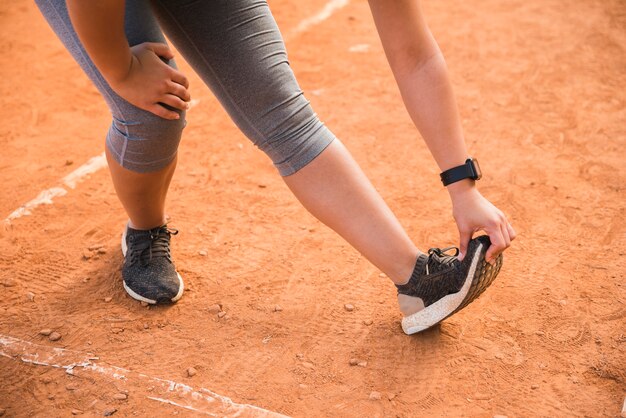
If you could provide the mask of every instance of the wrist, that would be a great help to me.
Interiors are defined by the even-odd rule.
[[[453,202],[459,199],[478,192],[476,185],[476,181],[470,178],[466,178],[446,186],[446,188]]]
[[[104,68],[99,69],[103,76],[111,86],[117,85],[127,79],[130,73],[132,68],[135,64],[135,58],[130,49],[130,48],[126,51],[118,53],[116,59],[108,61],[104,64]]]

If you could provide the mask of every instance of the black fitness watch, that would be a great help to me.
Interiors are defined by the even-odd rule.
[[[444,186],[447,186],[453,183],[457,182],[466,178],[477,180],[481,179],[482,175],[477,159],[468,158],[465,162],[465,164],[449,169],[445,171],[440,174],[441,180]]]

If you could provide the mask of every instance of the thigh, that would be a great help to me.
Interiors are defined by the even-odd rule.
[[[238,126],[256,145],[269,155],[283,175],[288,175],[300,167],[289,167],[289,159],[312,159],[309,155],[319,153],[332,140],[330,132],[319,134],[324,128],[301,91],[289,64],[283,40],[275,21],[265,0],[213,0],[209,1],[169,0],[152,0],[156,15],[163,29],[184,57],[209,86]],[[323,138],[312,142],[311,137]]]
[[[67,9],[65,0],[36,0],[37,5],[53,30],[76,61],[98,89],[106,101],[115,117],[119,119],[127,119],[129,113],[143,112],[148,113],[129,104],[112,90],[102,75],[90,59],[73,28]],[[130,0],[126,2],[125,19],[125,32],[131,46],[146,42],[166,42],[152,11],[148,0]]]

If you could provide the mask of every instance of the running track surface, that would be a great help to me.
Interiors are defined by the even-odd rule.
[[[0,406],[7,416],[68,416],[73,409],[93,416],[115,407],[119,416],[190,416],[228,413],[221,401],[252,405],[241,414],[270,414],[261,409],[291,416],[482,416],[619,416],[624,398],[626,320],[623,144],[626,140],[626,51],[626,5],[616,0],[575,3],[558,0],[493,0],[425,2],[426,14],[450,66],[471,153],[480,159],[485,175],[480,189],[509,215],[520,236],[506,255],[503,271],[484,296],[440,327],[414,337],[402,335],[392,284],[340,239],[304,211],[290,194],[267,159],[242,137],[208,91],[184,63],[180,66],[190,75],[194,102],[180,152],[180,163],[170,194],[171,224],[181,230],[173,245],[177,265],[189,286],[184,298],[172,308],[146,308],[128,298],[121,288],[119,238],[125,220],[105,169],[79,171],[102,152],[103,136],[109,122],[105,105],[30,3],[22,0],[0,5],[0,44],[7,58],[0,67],[1,219],[5,219],[46,190],[65,190],[0,228]],[[270,3],[285,35],[292,65],[316,111],[352,152],[421,249],[457,243],[448,197],[438,183],[437,169],[404,110],[364,2],[274,1]],[[63,336],[54,343],[38,333],[48,327]],[[171,382],[186,394],[163,390],[158,382]],[[115,378],[110,370],[125,370],[127,379]],[[225,313],[220,317],[211,306],[218,304]],[[351,358],[367,364],[350,367]],[[192,378],[186,374],[190,366],[198,371]],[[127,392],[126,401],[113,398]]]

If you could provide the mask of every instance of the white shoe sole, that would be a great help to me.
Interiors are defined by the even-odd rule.
[[[411,315],[407,316],[402,319],[402,329],[408,335],[414,334],[425,330],[437,324],[463,307],[469,292],[472,287],[477,267],[483,251],[482,251],[484,244],[480,242],[475,252],[463,286],[459,292],[445,296],[427,307]],[[482,277],[478,277],[475,281],[480,281]],[[469,300],[465,305],[470,302]]]
[[[156,300],[149,299],[142,296],[138,294],[128,287],[125,281],[123,281],[123,286],[126,291],[133,299],[150,304],[157,304]],[[179,290],[177,294],[171,299],[171,302],[175,302],[179,300],[182,296],[184,291],[184,283],[182,278],[180,274],[176,271],[179,282]],[[122,253],[125,258],[127,250],[126,240],[126,236],[127,228],[125,227],[122,235],[121,244]]]

